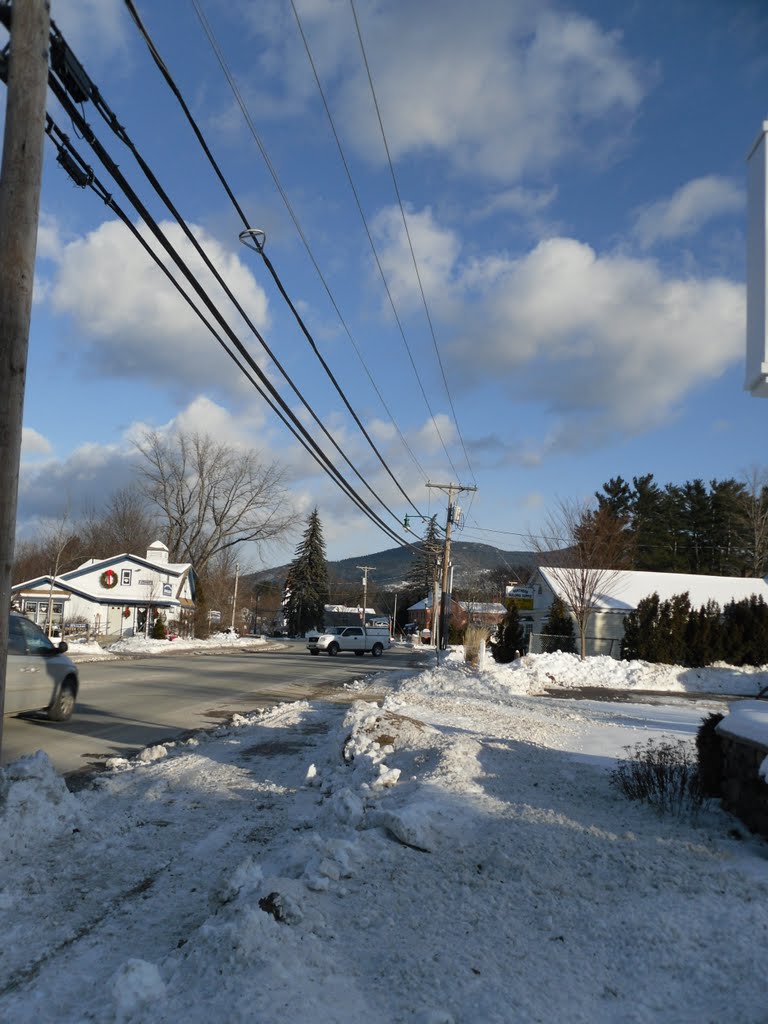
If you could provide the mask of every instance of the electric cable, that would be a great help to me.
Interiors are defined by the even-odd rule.
[[[476,482],[459,424],[447,379],[425,293],[408,226],[401,195],[390,152],[363,39],[354,1],[350,0],[350,4],[363,60],[380,129],[388,164],[410,251],[429,328],[443,381],[466,462],[474,483]],[[457,477],[459,475],[452,463],[451,464]]]
[[[313,458],[325,469],[315,453],[302,436],[296,432],[280,408],[253,377],[198,307],[141,234],[131,220],[98,179],[72,145],[68,137],[56,124],[50,116],[46,114],[46,131],[57,149],[57,160],[78,186],[91,188],[121,220],[192,309],[244,375]],[[346,482],[341,480],[342,489],[367,516],[367,508],[357,503],[354,494],[348,491]],[[381,525],[373,520],[375,525]]]
[[[386,294],[403,343],[426,406],[449,463],[457,476],[457,472],[438,427],[435,416],[428,398],[399,314],[370,229],[338,132],[318,73],[300,17],[293,1],[291,3],[294,16],[314,77],[345,172],[349,184]]]
[[[200,257],[259,342],[281,372],[291,388],[340,455],[373,496],[399,524],[400,519],[386,504],[359,472],[293,382],[224,280],[147,164],[93,82],[89,80],[84,70],[77,65],[89,90],[88,96],[109,127],[130,150],[152,187],[165,204]],[[54,92],[83,136],[150,228],[150,215],[80,113],[69,94],[66,81],[59,83],[52,71],[49,77]],[[71,51],[53,21],[51,28],[53,68],[61,63],[61,55]],[[248,355],[249,363],[305,435],[309,435],[254,361]],[[202,291],[194,277],[185,266],[184,271],[197,291]],[[243,353],[248,352],[227,325],[227,329]],[[215,308],[206,295],[204,300],[213,313]],[[387,526],[386,531],[391,536],[398,536]],[[376,520],[385,526],[375,512]],[[164,237],[161,244],[166,245]]]
[[[240,92],[216,38],[197,0],[192,0],[199,19],[252,135],[309,256],[356,351],[360,353],[338,308],[320,268],[313,254],[305,233],[283,187],[276,170],[257,131]],[[457,476],[457,472],[441,434],[425,390],[401,321],[374,246],[374,253],[398,328],[428,411],[449,463]],[[397,430],[406,447],[419,468],[426,482],[427,477],[400,430],[395,423]],[[381,399],[380,390],[376,389]],[[388,407],[383,403],[388,412]]]
[[[234,332],[191,271],[162,232],[154,219],[129,184],[68,95],[65,85],[61,84],[51,70],[49,74],[49,86],[87,143],[94,151],[103,165],[120,187],[130,202],[222,328],[229,337],[230,341],[295,427],[294,434],[299,431],[317,454],[327,473],[370,519],[392,539],[402,546],[411,546],[409,542],[403,539],[389,527],[344,478],[285,402]]]
[[[127,8],[146,44],[154,61],[179,104],[213,169],[245,227],[249,228],[250,224],[203,135],[184,98],[141,19],[132,0],[125,0]],[[277,272],[262,246],[257,251],[262,258],[268,271],[300,328],[342,401],[385,470],[412,508],[418,512],[417,507],[406,492],[381,453],[346,396],[286,290]],[[415,460],[418,467],[424,473],[419,463]],[[397,429],[390,412],[390,417]]]

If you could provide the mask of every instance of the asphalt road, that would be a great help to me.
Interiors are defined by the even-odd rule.
[[[155,657],[79,663],[80,692],[75,713],[68,723],[52,723],[41,713],[4,718],[1,759],[4,764],[42,748],[59,771],[66,774],[100,768],[108,757],[130,757],[143,747],[166,741],[188,731],[213,727],[235,714],[266,708],[283,701],[354,699],[356,695],[344,690],[343,684],[375,672],[396,672],[425,661],[425,653],[394,647],[377,659],[348,655],[311,657],[301,642],[288,643],[279,651],[259,650],[204,654],[169,654]]]

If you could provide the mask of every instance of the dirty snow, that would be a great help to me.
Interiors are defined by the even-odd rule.
[[[360,698],[351,705],[296,703],[233,719],[229,725],[113,762],[91,787],[71,794],[41,752],[10,765],[0,776],[0,1019],[19,1024],[265,1022],[272,1024],[496,1024],[500,1022],[765,1022],[764,963],[768,932],[768,848],[713,803],[694,820],[658,817],[653,808],[628,802],[609,783],[609,772],[627,741],[669,733],[692,741],[704,707],[697,703],[615,704],[541,696],[544,687],[618,686],[654,690],[699,690],[710,693],[759,692],[762,676],[721,667],[693,677],[683,671],[548,655],[477,673],[455,656],[444,665],[398,679],[380,706]],[[392,684],[377,676],[377,692]]]

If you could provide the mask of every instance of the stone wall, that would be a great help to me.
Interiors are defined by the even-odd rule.
[[[768,784],[760,778],[759,769],[768,754],[768,747],[742,738],[738,738],[720,731],[723,759],[722,794],[723,806],[737,816],[753,831],[768,838]]]

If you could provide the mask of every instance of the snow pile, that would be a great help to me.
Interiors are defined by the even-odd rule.
[[[38,844],[70,832],[78,826],[81,814],[79,801],[68,790],[63,779],[55,770],[45,752],[38,750],[35,754],[22,758],[0,770],[0,824],[2,861],[36,848]]]
[[[608,776],[631,728],[638,737],[671,733],[691,740],[702,710],[555,699],[535,695],[542,679],[534,661],[475,672],[454,660],[400,681],[380,705],[364,701],[285,704],[121,761],[77,797],[57,791],[41,762],[34,771],[44,793],[35,805],[13,795],[30,780],[17,767],[4,786],[15,812],[0,832],[0,926],[6,939],[0,965],[0,1018],[19,1024],[77,1024],[84,1020],[138,1024],[278,1021],[282,1024],[505,1024],[552,1020],[596,1022],[728,1020],[745,1024],[764,1022],[763,964],[768,922],[768,860],[763,847],[713,804],[695,822],[658,817],[653,809],[628,802],[611,787]],[[14,847],[13,831],[27,832],[27,815],[41,832],[35,843]],[[547,670],[582,672],[566,656],[543,656]],[[582,758],[598,733],[601,758]]]
[[[768,667],[739,667],[720,665],[704,668],[687,668],[682,666],[653,664],[641,661],[623,662],[603,655],[582,660],[576,655],[557,652],[553,654],[527,655],[507,667],[502,668],[502,672],[521,672],[526,680],[527,692],[542,693],[550,689],[600,688],[754,696],[768,683]]]
[[[267,645],[267,640],[262,636],[249,636],[243,637],[227,632],[214,633],[207,639],[186,638],[176,637],[169,639],[158,640],[138,635],[124,638],[110,645],[107,650],[113,654],[151,654],[166,653],[172,650],[176,652],[181,650],[194,652],[225,648],[233,649]]]
[[[768,749],[768,700],[743,700],[732,705],[729,713],[716,727],[718,732],[764,746]]]

